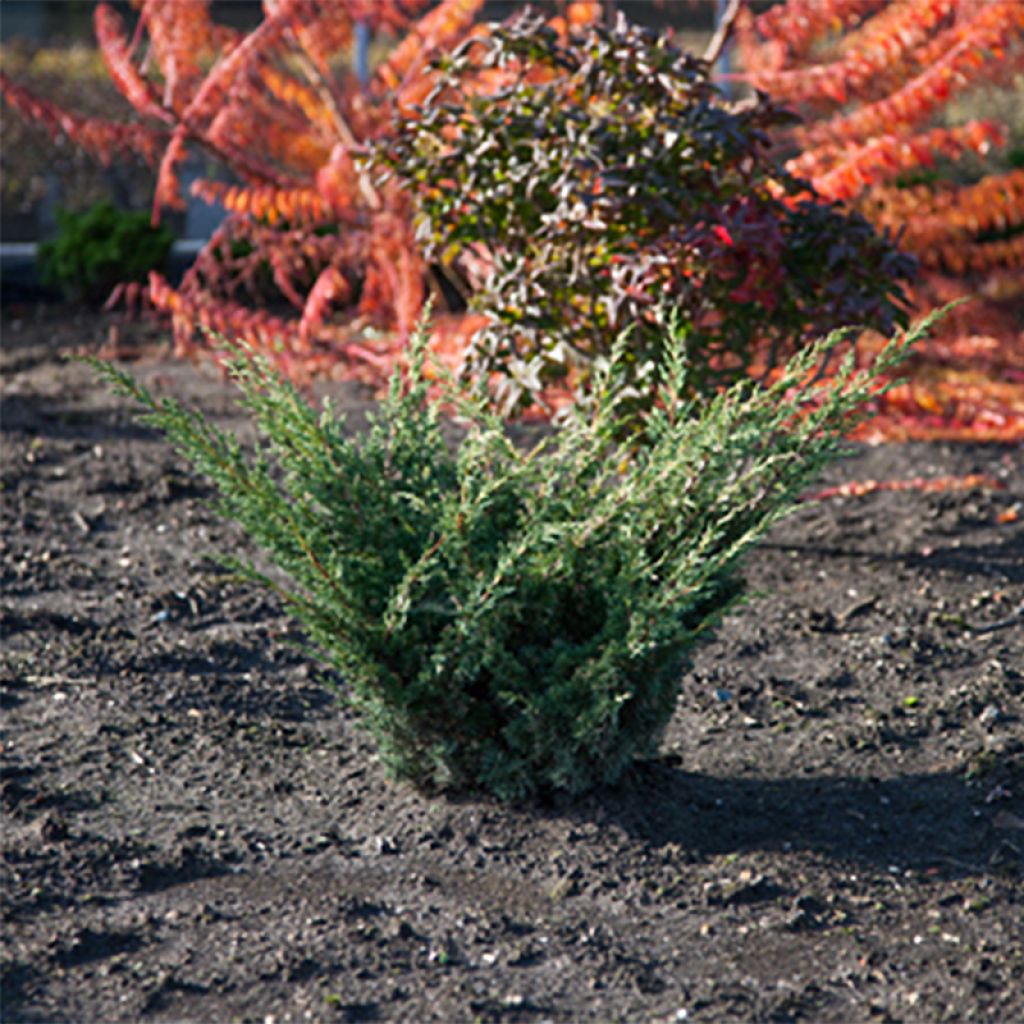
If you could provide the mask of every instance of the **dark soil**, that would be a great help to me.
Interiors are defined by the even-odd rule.
[[[864,449],[829,472],[830,482],[987,472],[1006,486],[957,493],[893,492],[805,503],[749,561],[754,597],[699,654],[658,760],[637,765],[617,787],[575,802],[507,807],[486,800],[429,798],[386,780],[370,743],[319,671],[293,645],[301,638],[272,598],[228,581],[205,555],[241,544],[240,533],[207,510],[208,487],[83,366],[62,361],[61,350],[104,342],[101,320],[5,316],[2,442],[3,1021],[683,1021],[1024,1020],[1024,529],[1006,513],[1024,502],[1021,452],[985,446],[909,445]],[[149,384],[191,400],[238,428],[228,389],[210,369],[173,364],[157,348],[133,367]],[[337,387],[357,426],[370,398],[355,388]]]

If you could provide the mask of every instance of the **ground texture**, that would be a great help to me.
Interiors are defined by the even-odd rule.
[[[865,448],[830,472],[827,482],[983,473],[1000,485],[959,492],[890,492],[804,503],[748,564],[755,598],[729,620],[683,680],[679,707],[658,760],[637,765],[617,788],[574,802],[507,807],[479,799],[426,797],[387,782],[369,742],[321,674],[293,645],[300,638],[274,600],[226,580],[206,555],[243,542],[207,508],[208,488],[81,365],[63,362],[60,351],[108,341],[101,320],[25,312],[4,315],[0,573],[2,577],[3,1021],[705,1021],[1024,1020],[1024,530],[1012,511],[1024,502],[1024,460],[1009,448],[931,444]],[[211,371],[171,363],[155,352],[135,364],[138,375],[242,430],[227,388]],[[357,427],[371,399],[354,388],[337,388]]]

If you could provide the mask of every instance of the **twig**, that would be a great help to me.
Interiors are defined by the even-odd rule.
[[[344,146],[352,153],[360,148],[360,143],[354,134],[343,113],[341,103],[331,82],[322,72],[308,52],[307,47],[300,34],[290,27],[287,33],[297,49],[296,57],[305,75],[327,109]],[[377,212],[382,209],[383,203],[378,192],[374,187],[366,170],[357,167],[357,178],[360,191],[370,210]]]
[[[89,678],[79,678],[60,675],[28,675],[24,677],[25,682],[34,685],[47,686],[51,685],[62,686],[87,685],[94,684],[96,680]]]
[[[736,19],[741,9],[743,0],[730,0],[728,8],[720,21],[712,38],[704,54],[703,60],[713,66],[718,60],[732,33]]]
[[[1010,616],[992,623],[977,626],[969,623],[965,624],[967,629],[971,632],[977,634],[982,634],[994,632],[999,630],[1017,625],[1024,621],[1024,602]]]

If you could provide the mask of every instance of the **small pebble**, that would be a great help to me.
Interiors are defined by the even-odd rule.
[[[990,728],[996,724],[1001,718],[1001,713],[999,708],[994,704],[988,704],[978,716],[978,721],[984,728]]]

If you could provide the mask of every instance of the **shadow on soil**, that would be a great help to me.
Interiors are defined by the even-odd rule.
[[[810,850],[840,861],[902,872],[907,868],[955,878],[986,873],[1003,865],[1021,868],[1021,849],[994,831],[978,790],[970,788],[961,775],[946,773],[908,775],[893,779],[808,776],[804,778],[755,779],[716,777],[685,772],[665,763],[647,762],[637,765],[613,792],[593,800],[584,815],[606,824],[615,823],[633,837],[661,848],[669,844],[698,855],[721,855],[756,850],[775,851]]]
[[[787,553],[797,553],[809,559],[833,559],[850,561],[898,563],[908,569],[924,572],[947,571],[965,575],[977,575],[996,578],[1009,583],[1024,584],[1024,530],[1006,537],[1002,542],[988,544],[932,546],[930,553],[925,554],[918,550],[889,553],[874,551],[862,551],[846,546],[829,546],[773,543],[769,541],[762,542],[761,547]]]
[[[19,433],[50,439],[72,439],[79,442],[144,441],[166,444],[164,437],[157,429],[143,425],[133,416],[113,406],[101,408],[81,408],[74,405],[56,403],[34,394],[11,394],[5,396],[3,404],[4,421],[2,433]]]

